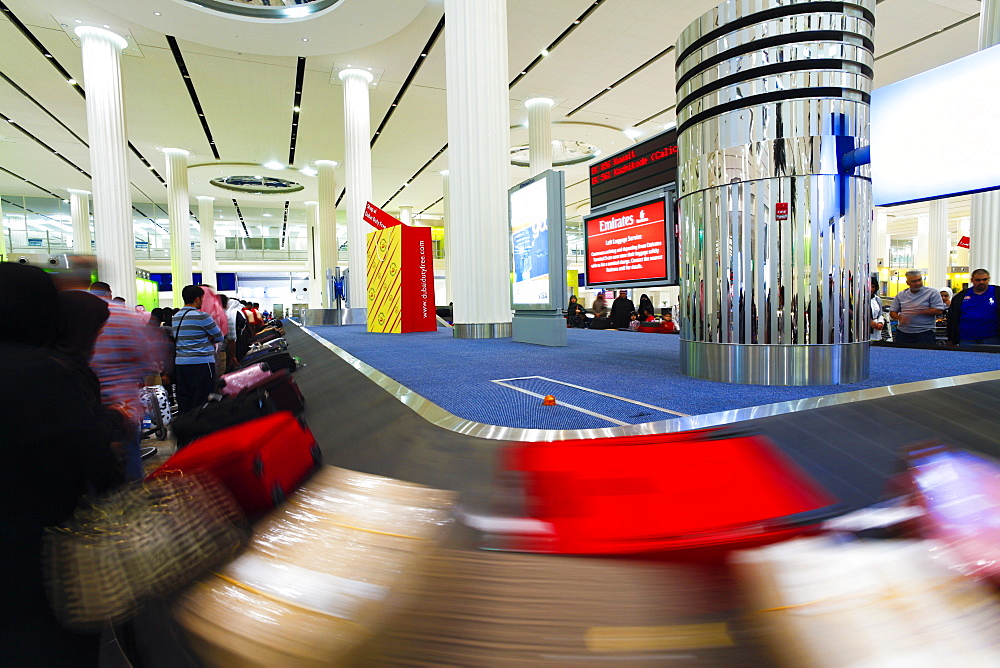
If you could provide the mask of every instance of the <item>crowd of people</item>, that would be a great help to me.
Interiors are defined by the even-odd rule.
[[[662,331],[671,332],[679,331],[671,312],[660,317],[656,317],[654,305],[648,295],[641,294],[638,307],[628,296],[626,290],[620,290],[609,308],[603,293],[599,293],[595,299],[589,312],[583,304],[579,302],[576,295],[571,295],[565,313],[568,327],[574,328],[639,330],[644,324],[656,324]]]
[[[189,285],[182,290],[184,308],[141,311],[114,297],[109,284],[89,281],[89,271],[56,275],[28,265],[0,262],[0,309],[15,316],[0,330],[0,502],[0,532],[6,543],[0,553],[0,589],[5,593],[0,608],[0,656],[16,665],[97,665],[98,637],[64,630],[54,618],[43,590],[41,540],[44,528],[57,525],[71,515],[83,495],[100,495],[144,476],[140,450],[140,426],[144,411],[139,392],[144,385],[157,383],[176,388],[177,402],[182,413],[204,403],[218,376],[235,367],[250,345],[250,337],[265,324],[258,305],[217,294],[212,287]]]

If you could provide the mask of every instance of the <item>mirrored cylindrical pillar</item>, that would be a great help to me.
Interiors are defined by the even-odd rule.
[[[868,144],[869,96],[872,88],[874,0],[849,0],[844,3],[762,1],[721,4],[685,29],[677,43],[678,152],[678,214],[682,241],[681,370],[694,377],[727,382],[778,385],[857,383],[868,376],[868,307],[869,237],[872,220],[871,187],[868,166],[841,168],[841,155]]]

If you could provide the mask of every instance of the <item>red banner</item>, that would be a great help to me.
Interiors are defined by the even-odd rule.
[[[970,237],[966,236],[963,236],[958,243],[957,246],[961,248],[970,249]]]
[[[387,213],[383,210],[370,202],[367,202],[363,216],[363,220],[372,226],[377,229],[384,229],[403,224],[399,220]]]

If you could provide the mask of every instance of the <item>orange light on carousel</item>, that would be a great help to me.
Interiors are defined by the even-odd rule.
[[[557,405],[556,398],[552,395],[547,395],[543,398],[542,405],[549,406],[553,406]]]

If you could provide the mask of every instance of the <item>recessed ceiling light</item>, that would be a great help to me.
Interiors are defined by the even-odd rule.
[[[549,53],[548,49],[543,49],[540,55],[544,57],[548,56],[549,54]]]
[[[272,217],[272,214],[268,213],[264,213],[263,216],[266,217]]]
[[[75,79],[69,79],[68,78],[67,83],[71,85],[76,85],[77,83]]]
[[[83,22],[80,20],[75,20],[75,22],[79,24]]]
[[[303,43],[304,42],[308,42],[309,41],[308,38],[302,38]]]
[[[110,29],[110,26],[108,25],[104,25],[102,26],[106,29]]]
[[[300,110],[301,110],[299,106],[294,106],[293,109],[294,112],[300,112]]]
[[[266,169],[275,170],[281,170],[285,169],[285,165],[279,162],[275,161],[270,161],[263,164]]]

